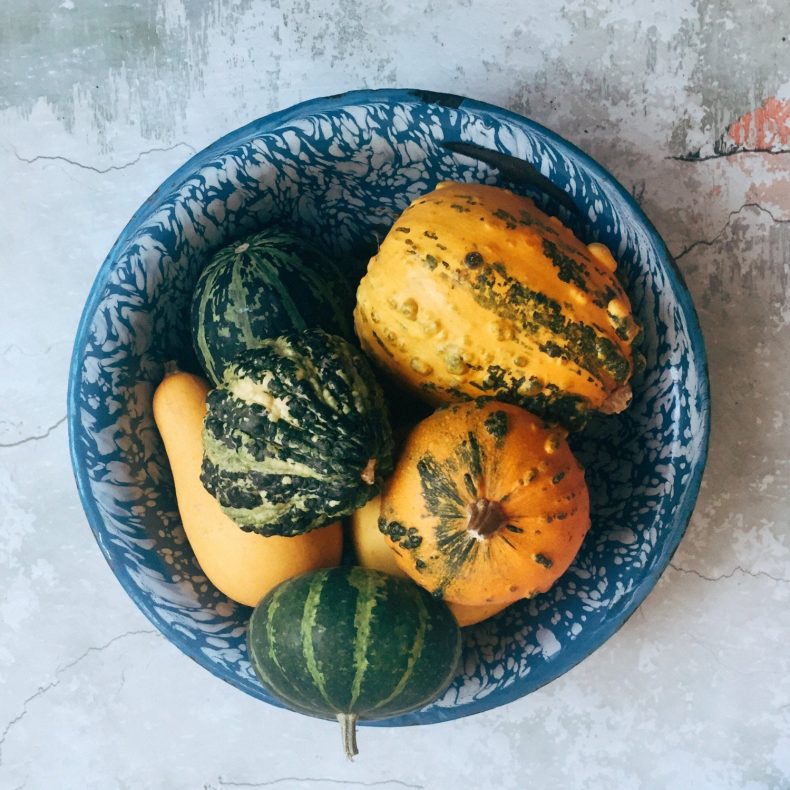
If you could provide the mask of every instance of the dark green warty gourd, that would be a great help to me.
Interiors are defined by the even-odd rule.
[[[212,383],[219,384],[225,367],[241,352],[257,346],[262,339],[273,338],[287,331],[318,327],[352,340],[351,312],[354,304],[354,291],[334,263],[312,243],[290,233],[273,229],[268,229],[223,248],[211,260],[201,274],[196,285],[191,306],[191,327],[194,347],[199,361]]]
[[[345,340],[316,329],[284,334],[238,356],[225,371],[222,384],[208,395],[203,437],[204,451],[201,480],[223,509],[243,530],[268,535],[295,535],[314,529],[353,512],[378,493],[381,485],[393,468],[393,439],[383,394],[365,358]]]

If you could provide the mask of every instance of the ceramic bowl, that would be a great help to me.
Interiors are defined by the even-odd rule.
[[[480,144],[528,160],[568,195],[579,211],[574,217],[542,195],[535,196],[549,213],[559,213],[585,242],[601,241],[612,250],[644,335],[645,373],[636,380],[633,406],[619,416],[597,419],[572,441],[591,490],[592,527],[574,564],[547,594],[512,606],[490,620],[465,630],[460,672],[443,696],[423,710],[379,724],[423,724],[464,716],[510,702],[557,678],[598,648],[625,622],[655,585],[685,531],[698,491],[707,451],[709,400],[704,347],[691,299],[661,239],[627,191],[593,159],[542,126],[503,109],[464,98],[413,90],[359,91],[310,101],[255,121],[215,142],[176,171],[136,212],[108,254],[90,291],[77,333],[70,373],[68,413],[72,460],[82,503],[98,544],[125,591],[168,640],[210,672],[252,696],[276,705],[252,673],[244,643],[249,610],[226,599],[201,574],[180,526],[168,464],[152,418],[151,400],[166,361],[190,357],[187,308],[197,275],[214,250],[268,224],[285,225],[316,240],[359,278],[374,247],[408,203],[443,180],[497,183],[519,190],[494,168],[446,149],[445,140]]]

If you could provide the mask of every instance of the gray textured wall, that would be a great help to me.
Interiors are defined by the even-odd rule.
[[[495,2],[487,0],[410,3],[304,0],[2,0],[0,18],[0,347],[0,788],[343,786],[524,788],[538,777],[543,788],[778,788],[790,786],[790,615],[790,304],[790,7],[784,0]],[[64,384],[76,321],[98,266],[134,209],[187,157],[230,129],[297,101],[354,87],[414,86],[459,93],[506,106],[551,127],[596,157],[636,195],[675,255],[697,305],[709,352],[714,408],[710,459],[694,519],[670,569],[635,617],[603,648],[562,679],[506,709],[421,731],[364,731],[364,759],[350,767],[341,762],[334,728],[263,707],[212,679],[159,638],[122,592],[93,543],[70,476],[64,420]]]

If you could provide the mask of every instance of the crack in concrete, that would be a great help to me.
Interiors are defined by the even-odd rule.
[[[12,351],[16,351],[22,356],[31,358],[35,358],[48,355],[54,348],[63,344],[69,343],[70,341],[66,339],[62,339],[48,345],[43,351],[37,352],[29,352],[23,347],[15,343],[10,344],[0,349],[0,357],[6,358],[10,355]]]
[[[66,421],[67,415],[61,418],[51,426],[42,434],[29,436],[14,442],[8,443],[0,443],[0,448],[7,448],[16,447],[31,442],[41,440],[46,438],[56,429]]]
[[[32,158],[27,158],[23,157],[14,149],[14,154],[17,160],[29,164],[33,164],[40,161],[60,161],[82,169],[94,172],[100,174],[105,174],[112,171],[119,171],[124,170],[133,166],[140,162],[142,158],[153,153],[164,152],[169,152],[181,147],[187,148],[192,154],[196,153],[194,147],[185,142],[180,142],[168,147],[155,147],[141,152],[132,160],[120,165],[111,165],[105,168],[100,168],[74,160],[64,156],[58,155],[38,155]]]
[[[729,158],[747,154],[786,155],[790,154],[790,149],[779,149],[754,148],[750,149],[736,149],[731,151],[714,153],[709,155],[701,156],[691,154],[666,156],[665,159],[692,163],[709,161],[716,159]]]
[[[258,783],[225,781],[222,777],[218,777],[217,781],[221,787],[239,787],[256,788],[273,786],[285,782],[322,782],[347,786],[373,787],[387,785],[395,785],[416,790],[422,790],[424,785],[411,784],[395,779],[367,782],[316,777],[283,777]],[[207,784],[203,788],[213,788],[213,785]]]
[[[114,637],[102,646],[94,646],[90,647],[76,659],[60,667],[55,670],[55,679],[46,685],[39,688],[23,702],[21,712],[7,723],[0,737],[0,766],[2,766],[2,753],[5,742],[12,728],[17,724],[27,715],[30,704],[35,700],[59,685],[61,681],[61,675],[82,661],[93,652],[102,652],[120,640],[131,636],[156,634],[160,633],[153,629],[129,631]]]
[[[158,631],[151,629],[143,629],[134,631],[126,632],[115,637],[110,640],[105,644],[100,646],[91,646],[77,658],[70,662],[56,669],[55,674],[58,675],[72,668],[86,658],[90,654],[94,652],[101,652],[107,649],[115,643],[130,636],[149,634],[157,634]]]
[[[674,260],[677,261],[699,246],[713,246],[724,234],[732,222],[733,218],[748,208],[754,208],[763,213],[768,215],[773,222],[777,224],[790,224],[790,219],[781,218],[774,215],[771,210],[766,208],[759,203],[755,202],[748,202],[730,212],[724,226],[712,239],[704,239],[696,241],[689,245],[673,256]]]
[[[28,711],[28,705],[37,698],[43,695],[58,685],[60,681],[57,679],[44,686],[40,687],[36,692],[29,697],[23,702],[22,711],[7,724],[3,732],[0,736],[0,767],[2,764],[2,750],[5,742],[12,728],[25,717]]]
[[[741,573],[755,578],[764,577],[768,578],[776,582],[790,584],[790,579],[781,577],[774,576],[764,571],[753,571],[746,569],[741,566],[737,566],[731,571],[715,577],[707,576],[694,569],[680,567],[674,563],[670,562],[670,567],[679,572],[694,575],[703,580],[713,582],[731,578],[737,573]]]

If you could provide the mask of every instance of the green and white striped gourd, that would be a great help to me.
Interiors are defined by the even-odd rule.
[[[276,337],[287,331],[318,327],[353,340],[351,316],[355,293],[335,264],[313,244],[294,234],[274,229],[267,229],[240,242],[235,242],[216,253],[199,277],[193,295],[190,318],[193,342],[198,360],[212,383],[220,383],[224,369],[237,354],[254,347],[263,339]]]
[[[201,478],[206,489],[217,499],[224,512],[245,530],[267,535],[296,535],[321,526],[351,513],[378,493],[382,483],[393,469],[393,439],[383,394],[364,356],[342,338],[314,329],[262,341],[259,347],[240,354],[226,369],[222,383],[208,395],[203,437],[204,454]]]
[[[291,710],[321,718],[336,718],[341,722],[345,752],[350,757],[357,753],[355,730],[357,720],[379,720],[420,709],[438,697],[448,686],[456,672],[461,650],[461,631],[447,606],[410,580],[397,578],[369,568],[341,567],[316,571],[283,582],[261,600],[252,613],[248,634],[248,646],[252,667],[268,691]]]

